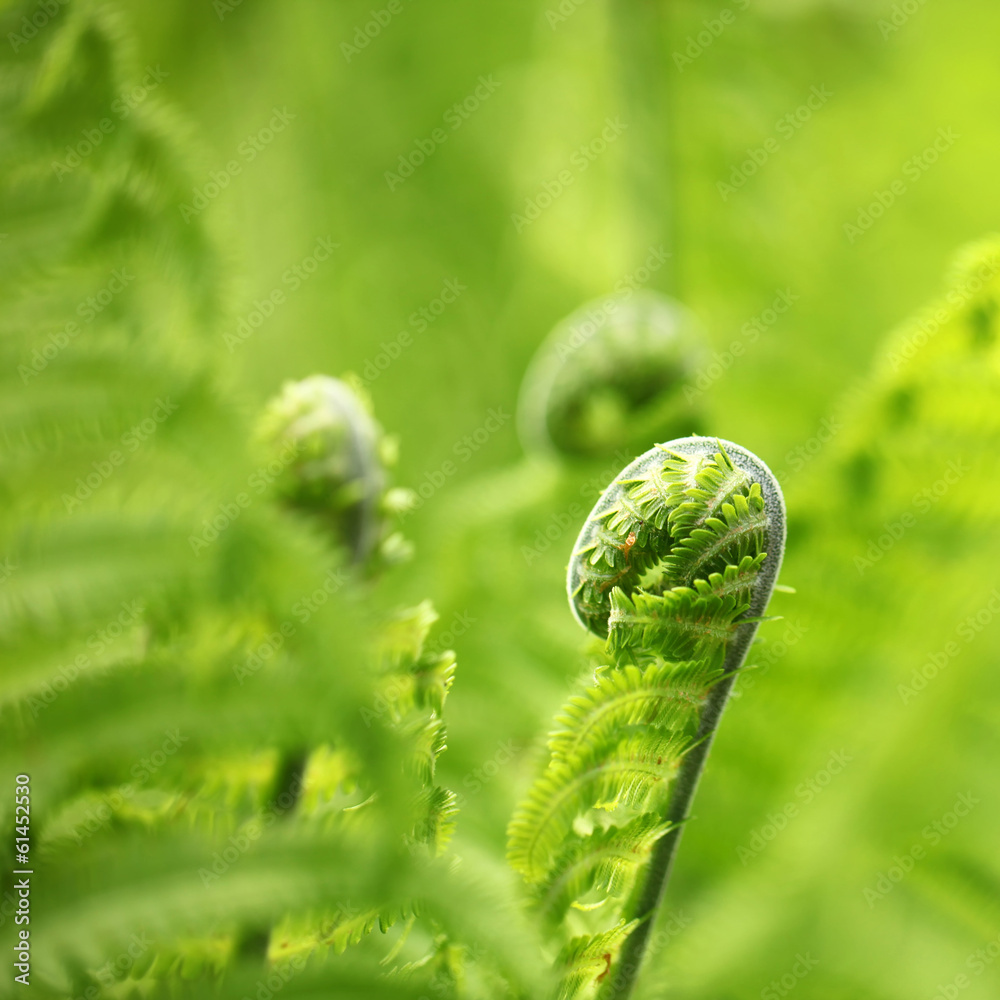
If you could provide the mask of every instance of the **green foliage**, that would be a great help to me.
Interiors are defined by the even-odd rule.
[[[709,689],[722,676],[718,669],[704,660],[677,662],[658,658],[643,669],[630,665],[617,669],[599,668],[595,675],[594,686],[573,697],[556,720],[564,728],[554,731],[549,740],[549,747],[555,759],[568,760],[592,743],[600,745],[612,731],[642,724],[672,730],[686,730],[692,727]]]
[[[746,612],[764,608],[784,549],[784,518],[780,492],[765,469],[771,508],[745,462],[737,469],[721,442],[714,454],[709,440],[695,438],[653,448],[625,469],[603,494],[580,534],[569,569],[570,601],[580,621],[606,640],[612,663],[599,668],[589,688],[572,698],[557,720],[564,726],[550,736],[551,759],[509,824],[508,859],[532,886],[532,898],[565,944],[556,967],[563,966],[559,1000],[590,995],[612,970],[608,996],[629,996],[644,946],[634,931],[654,921],[672,854],[676,842],[705,756],[692,751],[707,748],[756,623]],[[634,941],[626,959],[619,964],[620,948]],[[760,576],[769,552],[773,549],[766,579]],[[586,914],[590,933],[577,933]],[[642,580],[651,580],[656,592],[647,591]]]
[[[450,992],[462,978],[467,953],[453,909],[454,874],[438,861],[455,829],[456,795],[434,781],[446,737],[442,715],[456,667],[452,651],[425,649],[437,615],[428,602],[402,613],[387,613],[365,595],[363,577],[407,552],[390,521],[406,503],[405,491],[389,490],[385,466],[394,451],[352,388],[320,376],[289,387],[265,414],[256,442],[236,389],[223,378],[212,345],[222,313],[219,254],[206,227],[177,210],[190,185],[182,128],[152,97],[102,131],[111,107],[139,81],[122,23],[106,5],[73,2],[24,53],[3,56],[4,147],[0,164],[0,196],[11,237],[1,245],[6,411],[3,464],[8,499],[0,532],[12,571],[2,596],[2,638],[12,655],[0,678],[3,774],[29,773],[33,796],[32,985],[44,995],[190,994],[204,987],[236,997],[253,974],[343,996],[364,982],[367,995],[408,996],[403,977]],[[90,155],[64,158],[66,143],[96,122],[104,140]],[[32,7],[5,10],[8,27]],[[349,945],[360,954],[337,962]]]
[[[594,939],[639,874],[615,828],[656,850],[679,830],[658,814],[601,811],[566,841],[565,880],[538,901],[538,934],[513,905],[502,830],[545,745],[532,739],[555,713],[584,654],[560,593],[571,532],[616,471],[654,440],[701,429],[747,443],[779,473],[793,521],[783,574],[799,590],[750,650],[719,733],[637,991],[641,997],[756,999],[788,979],[800,953],[818,961],[794,994],[842,1000],[913,1000],[969,975],[968,1000],[995,998],[998,965],[969,968],[1000,932],[994,796],[1000,714],[996,510],[998,292],[995,237],[969,247],[939,283],[943,260],[994,224],[998,7],[983,0],[923,6],[906,18],[856,1],[766,0],[751,5],[687,66],[674,60],[719,12],[701,3],[556,5],[409,5],[348,61],[342,48],[371,17],[365,5],[212,2],[6,3],[0,4],[0,384],[0,758],[3,873],[10,873],[11,776],[32,774],[35,859],[32,996],[320,997],[541,996],[560,949],[582,936],[582,984],[612,987],[624,964]],[[381,423],[405,434],[398,480],[426,489],[447,459],[457,467],[405,521],[418,558],[390,574],[377,559],[356,564],[321,512],[270,496],[268,456],[255,436],[256,418],[285,381],[352,369],[364,375]],[[565,426],[574,455],[520,462],[511,419],[461,461],[454,448],[494,410],[511,415],[524,368],[556,321],[621,286],[682,298],[704,328],[704,353],[679,388],[693,422],[648,435],[630,386],[595,386]],[[454,644],[460,669],[447,697],[448,747],[424,785],[434,746],[401,731],[436,707],[447,664],[428,665],[426,687],[382,652],[399,615],[430,595],[441,613],[420,655],[430,661]],[[397,189],[383,177],[484,74],[500,87]],[[511,221],[615,115],[627,127],[526,230]],[[456,791],[462,813],[442,856],[422,843],[438,786]],[[302,789],[217,883],[199,878],[291,789]],[[325,234],[342,248],[293,294],[281,277]],[[251,162],[239,149],[277,110],[296,116]],[[960,139],[912,184],[912,165],[944,125]],[[274,287],[288,299],[249,337],[232,333]],[[899,176],[908,190],[857,236],[858,217]],[[629,602],[662,589],[655,563],[620,582]],[[780,148],[734,192],[724,187],[770,136]],[[636,718],[619,702],[593,718],[595,742]],[[617,681],[671,662],[642,654],[601,672]],[[10,877],[0,878],[0,945],[11,954]],[[741,600],[772,559],[758,567],[713,588]],[[941,822],[964,793],[981,800],[952,830]],[[928,852],[898,883],[888,873],[917,844]],[[671,262],[646,277],[640,269],[662,243]],[[820,85],[833,95],[818,112],[800,107]],[[112,451],[126,459],[87,496]],[[609,612],[613,586],[595,595],[594,622]],[[446,279],[464,289],[445,309],[437,298]],[[254,502],[219,532],[240,493]],[[398,683],[404,705],[395,724],[386,706]],[[104,305],[115,270],[134,276]],[[662,726],[689,725],[661,699]],[[105,118],[115,127],[81,156]]]

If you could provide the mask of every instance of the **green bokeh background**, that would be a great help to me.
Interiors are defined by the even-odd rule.
[[[706,392],[710,432],[747,446],[778,472],[790,500],[790,549],[782,579],[799,593],[777,595],[762,647],[772,649],[793,624],[797,641],[728,708],[665,906],[686,926],[650,959],[642,997],[759,998],[807,953],[820,964],[793,987],[797,998],[930,998],[1000,931],[996,848],[1000,705],[994,623],[920,700],[903,705],[896,687],[986,601],[997,581],[997,528],[987,521],[975,546],[956,533],[910,539],[863,576],[852,562],[869,536],[851,537],[846,502],[817,517],[808,507],[836,481],[826,447],[800,472],[794,455],[831,421],[861,427],[846,416],[890,329],[941,293],[955,249],[999,228],[1000,8],[986,0],[925,0],[885,38],[896,3],[754,0],[687,65],[674,60],[725,6],[722,1],[566,0],[560,21],[557,0],[486,5],[408,0],[365,49],[344,53],[371,14],[372,2],[144,2],[121,2],[138,37],[138,61],[169,73],[157,93],[185,118],[200,188],[281,108],[295,118],[204,210],[226,258],[226,317],[219,330],[218,371],[252,414],[289,378],[363,371],[404,329],[413,341],[368,387],[379,421],[402,442],[397,481],[419,486],[495,411],[511,416],[403,526],[417,557],[382,581],[379,600],[387,606],[432,598],[446,630],[458,615],[471,623],[454,637],[459,673],[446,710],[450,741],[439,779],[464,796],[456,849],[502,856],[505,824],[537,761],[544,729],[586,663],[586,641],[565,604],[563,572],[581,515],[544,552],[530,552],[553,519],[594,502],[594,479],[614,462],[547,462],[523,456],[513,420],[520,381],[534,351],[558,319],[632,275],[657,246],[672,254],[647,285],[677,297],[698,316],[713,350],[721,352],[784,291],[796,302]],[[902,883],[872,907],[863,894],[966,791],[981,803]],[[335,255],[232,352],[222,340],[323,237],[338,243]],[[628,126],[538,219],[520,230],[514,218],[613,119]],[[860,238],[844,230],[945,129],[958,138]],[[448,138],[394,190],[385,174],[439,126]],[[779,146],[741,188],[722,197],[718,185],[770,136]],[[457,301],[422,331],[409,318],[437,297],[447,279],[465,286]],[[457,130],[445,124],[449,108],[473,94],[482,76],[498,86]],[[739,851],[790,802],[798,814],[749,861]],[[787,140],[777,127],[816,87],[832,94]],[[837,751],[851,763],[813,800],[799,791]],[[971,1000],[998,995],[1000,961],[960,992]],[[915,489],[935,481],[947,461],[928,434],[926,475],[913,472]],[[875,526],[906,507],[906,501],[864,515]]]

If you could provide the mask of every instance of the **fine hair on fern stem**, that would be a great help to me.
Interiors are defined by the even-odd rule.
[[[710,438],[690,437],[654,447],[624,469],[601,496],[581,531],[569,566],[568,589],[572,610],[582,626],[605,639],[609,662],[598,669],[591,686],[568,702],[550,739],[551,760],[509,825],[509,859],[531,885],[533,901],[560,948],[561,1000],[590,996],[599,988],[601,1000],[621,1000],[632,993],[693,797],[724,707],[771,596],[782,559],[785,537],[785,505],[778,483],[762,461],[738,445]]]

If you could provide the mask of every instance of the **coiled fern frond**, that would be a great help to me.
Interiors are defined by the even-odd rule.
[[[628,289],[585,304],[556,325],[534,356],[522,384],[518,408],[519,434],[527,451],[587,458],[611,453],[701,424],[701,409],[681,391],[707,357],[706,343],[692,315],[676,301],[653,291]]]
[[[358,384],[324,375],[314,375],[296,382],[287,382],[266,409],[258,425],[258,436],[272,461],[282,468],[276,491],[289,507],[314,515],[349,550],[354,564],[371,563],[394,563],[410,555],[410,548],[399,533],[390,531],[389,517],[409,507],[412,497],[410,491],[389,486],[389,467],[395,463],[398,449],[396,439],[386,435],[371,413],[371,403]]]
[[[581,531],[568,571],[569,604],[582,625],[605,639],[609,663],[599,668],[589,687],[573,696],[557,718],[560,727],[549,737],[550,761],[509,824],[507,857],[529,884],[533,903],[561,948],[557,962],[561,1000],[591,995],[600,988],[606,998],[629,996],[701,770],[728,694],[771,595],[784,550],[785,520],[781,491],[768,469],[750,453],[733,444],[695,436],[653,448],[628,466],[604,492]]]

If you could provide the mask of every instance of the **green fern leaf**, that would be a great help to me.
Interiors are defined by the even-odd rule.
[[[684,499],[669,512],[668,525],[675,538],[687,535],[693,530],[704,525],[709,518],[716,517],[727,502],[731,503],[734,495],[748,491],[752,485],[746,473],[734,466],[722,447],[710,461],[693,473],[694,485],[686,485],[683,491]],[[693,460],[678,456],[690,478]]]
[[[564,727],[550,735],[549,746],[554,760],[565,760],[607,745],[608,740],[625,727],[640,725],[656,728],[689,732],[695,727],[708,690],[721,676],[721,672],[702,660],[684,662],[658,661],[641,670],[632,664],[620,670],[600,669],[594,684],[581,694],[573,697],[556,720]]]
[[[605,639],[611,665],[598,668],[593,684],[564,708],[549,742],[551,761],[515,814],[508,830],[508,860],[524,877],[553,934],[567,934],[573,910],[588,910],[588,925],[606,929],[570,942],[558,962],[566,969],[560,997],[578,996],[606,978],[623,947],[621,973],[601,995],[629,995],[680,833],[718,719],[773,588],[784,542],[784,510],[779,487],[763,464],[738,446],[692,438],[651,449],[625,469],[603,493],[579,535],[566,582],[572,609],[583,626]],[[598,810],[621,811],[612,823],[601,822]]]
[[[661,656],[681,659],[705,658],[718,661],[727,642],[732,638],[738,626],[736,620],[750,605],[738,603],[736,596],[701,596],[696,590],[685,587],[677,587],[661,595],[636,592],[631,601],[619,587],[611,593],[611,611],[608,622],[608,651],[616,657],[630,656],[634,647],[657,651]]]
[[[671,829],[671,825],[653,813],[643,813],[622,827],[612,826],[595,830],[589,837],[570,837],[564,851],[558,856],[547,876],[532,888],[532,897],[542,916],[551,923],[558,923],[573,904],[589,893],[597,892],[603,898],[621,898],[631,888],[638,868],[647,861],[653,844]]]
[[[540,776],[508,827],[508,857],[512,865],[533,881],[544,878],[561,844],[573,828],[574,821],[592,809],[612,810],[621,806],[644,809],[654,792],[668,784],[691,744],[691,739],[681,734],[639,730],[624,736],[613,750],[605,753],[603,747],[591,756],[580,755],[569,762],[554,763]]]
[[[749,605],[760,570],[766,558],[766,552],[755,555],[747,555],[736,565],[727,565],[723,573],[713,572],[708,575],[707,579],[695,579],[692,585],[701,597],[734,598],[740,603]]]
[[[746,556],[755,558],[765,549],[767,540],[767,515],[759,484],[753,484],[747,494],[737,493],[730,496],[731,502],[721,503],[721,518],[707,515],[701,520],[702,527],[694,527],[672,547],[670,554],[664,561],[665,575],[673,586],[691,586],[696,579],[705,579],[712,573],[723,573],[728,566],[738,566]]]
[[[614,958],[621,944],[634,929],[638,921],[620,923],[611,929],[592,936],[580,936],[571,940],[560,953],[556,961],[556,967],[562,974],[558,995],[559,1000],[574,1000],[595,984],[603,982],[611,970]]]

